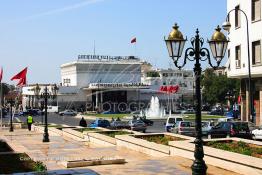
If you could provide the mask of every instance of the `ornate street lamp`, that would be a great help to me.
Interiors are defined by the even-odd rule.
[[[182,60],[182,65],[178,65],[179,58],[182,56],[183,49],[186,41],[183,36],[183,34],[177,29],[179,28],[177,24],[174,24],[173,30],[165,40],[167,47],[169,55],[173,60],[176,67],[180,69],[185,66],[187,60],[191,61],[195,61],[195,65],[194,69],[195,77],[196,110],[196,116],[195,121],[196,125],[195,129],[196,129],[195,149],[194,154],[195,159],[192,166],[191,165],[193,175],[205,175],[206,173],[207,167],[203,159],[204,155],[202,135],[201,116],[201,95],[200,86],[201,66],[200,61],[204,61],[208,60],[209,65],[215,69],[219,66],[225,54],[226,49],[229,41],[226,39],[225,35],[221,32],[221,28],[218,26],[210,41],[208,41],[210,46],[213,57],[215,58],[216,63],[215,67],[212,63],[210,56],[209,49],[202,47],[204,43],[204,39],[200,38],[198,28],[196,31],[196,35],[190,40],[192,47],[187,48],[185,52],[184,58]]]
[[[44,91],[44,92],[40,94],[40,98],[43,98],[44,99],[45,115],[45,125],[43,137],[43,142],[49,142],[48,126],[47,115],[47,105],[48,99],[52,98],[53,100],[56,97],[58,88],[57,87],[55,84],[54,87],[51,88],[51,92],[52,91],[51,93],[48,89],[46,85]]]
[[[247,15],[243,10],[235,8],[235,9],[230,10],[227,14],[226,21],[222,24],[223,29],[229,32],[231,27],[231,24],[229,20],[229,14],[234,11],[240,12],[244,14],[246,23],[246,30],[247,44],[248,68],[248,82],[249,100],[250,109],[249,112],[250,118],[253,123],[256,124],[256,117],[254,112],[254,108],[253,93],[251,83],[252,85],[251,78],[251,67],[250,52],[249,35],[249,23]]]
[[[13,126],[13,104],[14,102],[12,98],[10,101],[10,110],[11,108],[10,113],[10,125],[9,132],[13,132],[14,131]]]

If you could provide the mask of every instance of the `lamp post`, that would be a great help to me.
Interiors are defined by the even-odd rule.
[[[227,13],[226,22],[224,22],[222,26],[225,31],[226,29],[229,33],[229,31],[231,27],[231,23],[229,21],[229,16],[232,11],[239,11],[243,13],[245,17],[246,23],[246,28],[247,42],[248,60],[248,83],[249,99],[249,103],[250,107],[249,114],[251,121],[256,124],[256,116],[254,114],[254,109],[253,98],[251,82],[251,68],[250,53],[249,36],[249,23],[247,15],[243,10],[239,9],[232,9]]]
[[[11,108],[10,113],[10,125],[9,132],[13,132],[14,131],[13,126],[13,103],[14,103],[13,99],[11,99],[10,104],[10,110]]]
[[[43,93],[41,93],[40,98],[43,98],[44,100],[45,118],[45,125],[43,137],[43,142],[49,142],[48,126],[47,111],[47,103],[49,98],[55,99],[54,98],[56,97],[58,88],[57,87],[55,84],[53,88],[51,88],[52,93],[51,91],[51,94],[47,87],[46,85]]]
[[[187,60],[191,61],[195,61],[194,69],[195,77],[195,83],[196,105],[196,111],[195,115],[196,115],[195,121],[196,125],[195,129],[196,131],[195,148],[194,155],[195,159],[192,166],[191,165],[193,175],[205,175],[206,173],[207,167],[203,159],[204,155],[202,135],[201,116],[201,95],[200,86],[201,66],[200,62],[208,60],[209,65],[214,68],[218,68],[224,56],[225,52],[227,48],[228,41],[225,36],[220,30],[219,25],[217,28],[210,41],[208,41],[213,55],[216,61],[216,67],[212,64],[209,52],[207,48],[202,47],[204,43],[204,39],[200,37],[198,29],[196,31],[196,35],[191,40],[192,47],[187,48],[185,52],[185,56],[184,56],[182,65],[178,65],[179,58],[181,57],[185,43],[187,39],[183,39],[183,34],[177,29],[179,28],[177,24],[173,25],[173,30],[165,40],[167,47],[169,55],[173,60],[176,67],[180,69],[185,66]]]

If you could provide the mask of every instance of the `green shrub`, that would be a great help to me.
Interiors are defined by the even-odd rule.
[[[47,170],[46,164],[45,166],[43,163],[44,162],[38,161],[36,162],[35,163],[33,167],[33,170],[38,172],[42,172]]]

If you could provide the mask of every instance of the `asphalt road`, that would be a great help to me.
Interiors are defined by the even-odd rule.
[[[48,116],[48,123],[63,124],[65,124],[71,126],[78,126],[79,124],[80,119],[75,117],[69,116],[61,116],[57,114],[49,113]],[[154,132],[156,133],[160,133],[165,132],[164,128],[164,124],[165,120],[153,120],[154,122],[153,126],[150,126],[148,127],[146,132],[150,133]],[[14,123],[15,121],[19,121],[26,122],[27,117],[20,116],[14,118]],[[35,116],[33,118],[34,122],[40,122],[42,121],[42,117],[44,118],[44,116]],[[5,117],[7,118],[3,118],[3,122],[8,123],[9,123],[10,117],[8,116]],[[94,120],[86,120],[88,125],[92,123],[91,122]]]

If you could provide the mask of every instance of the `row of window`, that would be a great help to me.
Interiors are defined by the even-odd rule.
[[[261,41],[260,40],[252,42],[252,65],[260,65],[261,63]],[[235,47],[235,54],[236,68],[241,68],[241,45],[239,45]],[[230,58],[230,49],[228,49],[228,58]]]
[[[192,74],[187,73],[181,74],[183,73],[163,73],[163,77],[174,77],[172,76],[178,77],[182,77],[182,76],[186,77],[193,76]]]
[[[63,80],[63,85],[69,85],[71,82],[72,81],[68,78],[64,79]]]
[[[251,18],[252,22],[253,22],[261,20],[261,0],[252,0],[251,3]],[[240,5],[239,5],[235,7],[236,11],[235,9],[235,28],[237,28],[241,27],[241,12],[237,9],[240,9]]]

